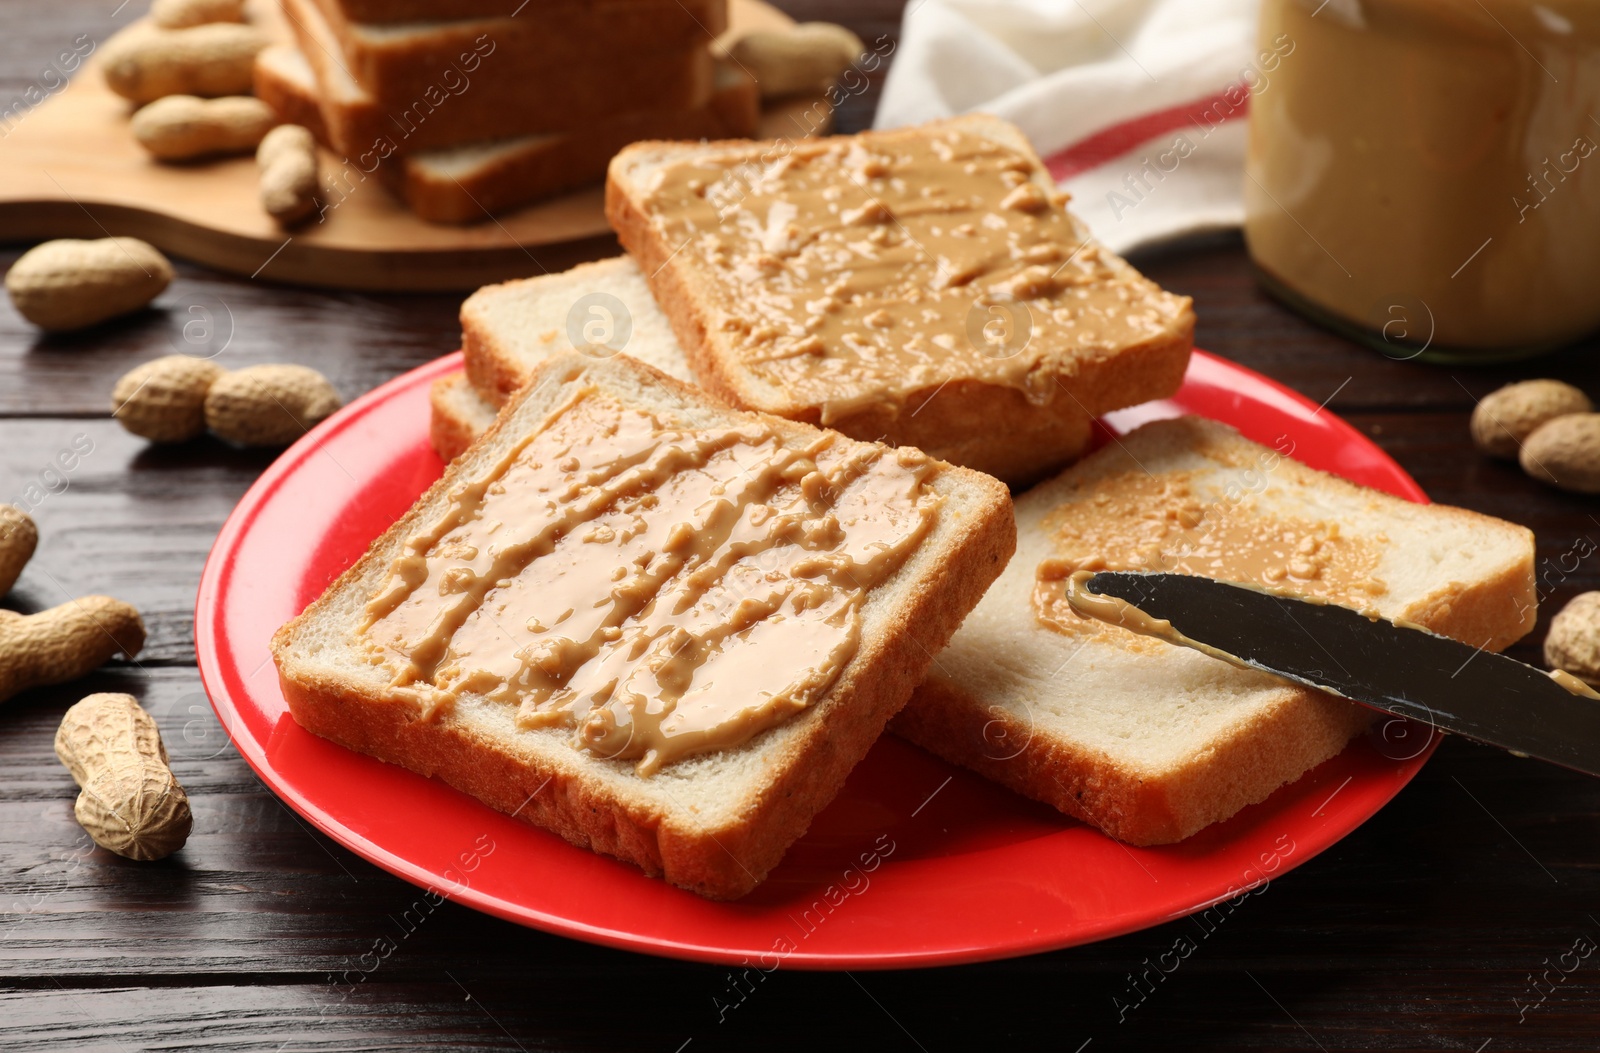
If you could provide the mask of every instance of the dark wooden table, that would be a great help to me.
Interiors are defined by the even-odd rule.
[[[29,692],[0,708],[0,1049],[255,1049],[272,1051],[443,1048],[653,1050],[869,1048],[1244,1049],[1592,1050],[1600,1047],[1600,955],[1566,975],[1556,963],[1580,939],[1600,943],[1600,782],[1451,738],[1400,798],[1344,841],[1253,898],[1122,1022],[1113,1001],[1136,973],[1194,926],[1186,920],[1091,946],[982,966],[890,973],[774,974],[722,1023],[712,999],[726,991],[726,970],[606,950],[523,929],[447,903],[359,985],[338,981],[380,939],[391,938],[417,891],[312,831],[259,784],[212,717],[194,665],[191,609],[202,563],[222,520],[270,458],[208,441],[160,450],[124,434],[106,413],[113,380],[137,362],[185,347],[176,334],[188,304],[225,305],[233,318],[225,365],[294,360],[320,368],[350,397],[457,346],[456,296],[330,294],[235,280],[184,264],[157,311],[87,336],[46,340],[0,304],[0,499],[30,504],[44,541],[7,605],[30,612],[93,591],[135,602],[152,630],[146,654],[66,688]],[[1553,492],[1473,453],[1465,429],[1473,400],[1516,376],[1559,375],[1600,394],[1594,345],[1518,369],[1462,370],[1393,363],[1312,327],[1265,298],[1252,283],[1239,240],[1225,236],[1137,260],[1160,283],[1196,298],[1200,345],[1277,378],[1343,415],[1390,452],[1437,500],[1507,517],[1537,531],[1545,607],[1539,629],[1513,653],[1534,662],[1549,614],[1578,591],[1600,587],[1597,547],[1600,502]],[[158,717],[195,810],[195,833],[180,856],[156,865],[133,864],[96,849],[72,819],[73,784],[51,752],[61,711],[85,692],[133,692]],[[102,38],[132,15],[113,0],[9,0],[0,7],[0,103],[7,105],[41,74],[45,57],[84,31]],[[899,1],[790,0],[795,15],[849,22],[869,41],[897,30]],[[850,102],[840,123],[850,131],[870,121],[871,92]],[[59,450],[93,446],[65,476],[51,468]]]

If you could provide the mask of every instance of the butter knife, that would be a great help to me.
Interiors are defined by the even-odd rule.
[[[1067,601],[1078,613],[1201,651],[1241,667],[1258,670],[1474,740],[1593,775],[1600,775],[1600,695],[1569,673],[1553,673],[1425,630],[1340,606],[1182,573],[1105,572],[1074,574],[1067,584]]]

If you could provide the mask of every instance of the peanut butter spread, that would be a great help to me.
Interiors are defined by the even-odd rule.
[[[1105,623],[1142,637],[1151,638],[1175,646],[1187,647],[1245,670],[1258,671],[1249,661],[1220,648],[1191,638],[1174,628],[1170,621],[1154,617],[1123,599],[1090,591],[1089,583],[1098,571],[1082,570],[1071,573],[1064,582],[1065,603],[1082,618]],[[1393,625],[1428,632],[1424,627],[1402,620],[1396,620]],[[1265,593],[1295,596],[1294,590],[1262,588]],[[1360,611],[1373,622],[1382,617],[1372,610]],[[1308,603],[1326,603],[1330,601],[1300,596]]]
[[[1554,681],[1572,694],[1587,698],[1600,699],[1600,693],[1596,692],[1594,688],[1583,680],[1563,670],[1555,669],[1549,671],[1549,675]]]
[[[420,700],[430,717],[468,695],[518,708],[519,727],[572,727],[575,746],[599,757],[634,759],[642,776],[689,755],[738,745],[824,696],[857,651],[862,604],[870,590],[894,573],[931,526],[940,499],[927,484],[935,463],[916,450],[891,450],[824,434],[802,447],[763,425],[697,429],[677,426],[589,387],[578,392],[489,471],[452,491],[446,512],[407,541],[384,586],[369,600],[364,633],[374,660],[394,668],[395,693]]]
[[[1106,570],[1167,571],[1265,587],[1284,593],[1364,609],[1388,589],[1374,574],[1379,562],[1379,549],[1366,539],[1342,534],[1338,524],[1262,512],[1255,494],[1200,496],[1192,473],[1176,472],[1155,476],[1135,471],[1104,478],[1046,517],[1045,530],[1053,536],[1054,554],[1038,564],[1033,599],[1036,615],[1042,624],[1064,633],[1127,633],[1118,627],[1080,616],[1068,601],[1066,585],[1074,573]],[[1128,636],[1128,644],[1137,646],[1138,637]]]
[[[661,168],[648,192],[648,205],[669,244],[705,270],[704,293],[712,303],[710,327],[732,346],[737,365],[799,407],[819,407],[824,424],[872,407],[898,408],[908,394],[963,377],[1018,388],[1039,405],[1056,398],[1056,374],[1073,372],[1072,364],[1162,336],[1187,310],[1187,299],[1167,295],[1085,238],[1059,196],[1041,188],[1049,181],[1032,158],[977,134],[953,130],[939,133],[888,134],[803,144],[774,159],[734,151],[680,162]]]

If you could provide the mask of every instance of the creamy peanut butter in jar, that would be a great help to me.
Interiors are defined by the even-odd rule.
[[[1398,357],[1445,361],[1510,359],[1557,348],[1600,327],[1600,68],[1600,3],[1589,0],[1262,0],[1260,40],[1284,56],[1269,86],[1253,97],[1245,192],[1245,234],[1250,253],[1267,288],[1318,320]]]

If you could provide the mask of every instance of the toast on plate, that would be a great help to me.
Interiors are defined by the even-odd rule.
[[[570,270],[484,286],[467,298],[460,311],[465,372],[435,381],[431,397],[430,441],[447,462],[461,453],[493,420],[498,409],[526,384],[533,371],[551,355],[577,350],[600,359],[623,353],[688,384],[695,383],[688,363],[643,276],[630,257],[620,256],[574,267]]]
[[[1189,298],[1168,294],[1090,238],[1018,128],[993,116],[973,115],[909,128],[813,141],[640,142],[620,151],[607,172],[607,215],[621,242],[639,263],[702,385],[743,406],[838,429],[851,436],[913,446],[1023,486],[1059,468],[1083,452],[1094,416],[1172,393],[1183,380],[1195,322]]]
[[[1007,559],[1015,542],[1009,495],[998,481],[914,451],[858,442],[796,422],[740,411],[623,355],[601,360],[570,352],[549,358],[485,433],[352,568],[274,637],[273,650],[292,715],[304,728],[362,752],[435,776],[501,810],[711,898],[737,898],[758,884],[837,791]]]
[[[645,278],[630,257],[622,256],[580,265],[564,271],[481,287],[464,301],[460,314],[466,373],[483,398],[500,406],[525,384],[535,368],[554,352],[578,350],[601,359],[621,352],[682,381],[693,384],[693,374],[665,316],[659,311]]]
[[[1138,846],[1177,842],[1259,800],[1342,750],[1375,716],[1368,708],[1072,613],[1063,599],[1064,578],[1075,569],[1164,569],[1264,584],[1402,618],[1474,646],[1499,651],[1533,628],[1536,604],[1533,535],[1523,527],[1459,508],[1414,504],[1305,467],[1278,450],[1248,442],[1227,426],[1195,417],[1147,424],[1017,499],[1017,555],[962,626],[892,728],[923,747]]]

